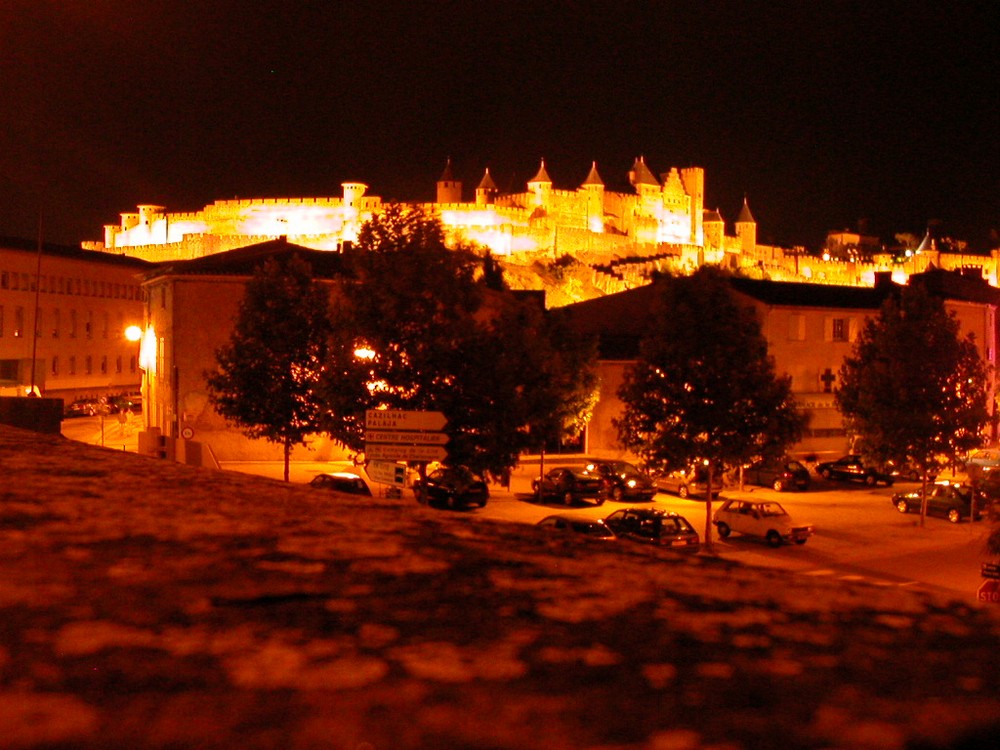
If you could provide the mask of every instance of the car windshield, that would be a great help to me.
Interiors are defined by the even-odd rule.
[[[759,506],[759,510],[762,516],[777,516],[786,515],[786,512],[780,504],[776,503],[763,503]]]
[[[786,466],[787,470],[795,472],[800,471],[806,471],[805,467],[798,461],[789,461]]]
[[[668,534],[689,533],[693,531],[693,529],[686,519],[679,517],[663,518],[663,532]]]

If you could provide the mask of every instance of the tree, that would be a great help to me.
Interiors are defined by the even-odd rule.
[[[587,386],[586,368],[568,341],[558,341],[541,307],[504,289],[496,261],[465,246],[447,247],[440,222],[418,210],[391,205],[363,227],[356,246],[345,254],[351,279],[332,311],[331,351],[323,386],[327,432],[354,451],[363,450],[365,410],[383,408],[443,411],[448,421],[448,461],[499,475],[515,464],[520,453],[530,441],[534,409],[563,413],[579,401],[575,388]],[[574,374],[545,379],[562,361],[576,369]]]
[[[904,287],[897,296],[887,298],[877,315],[868,320],[839,373],[840,386],[835,390],[835,400],[844,417],[848,432],[856,441],[859,452],[875,462],[911,461],[922,469],[924,494],[920,523],[925,523],[927,478],[942,456],[950,462],[981,444],[981,432],[988,419],[986,403],[986,367],[980,358],[971,334],[961,338],[958,319],[946,311],[942,299],[930,295],[922,286]]]
[[[740,466],[759,456],[779,454],[800,438],[804,420],[795,407],[788,376],[777,376],[755,313],[736,303],[725,275],[715,269],[704,266],[689,277],[662,277],[656,281],[658,293],[640,349],[639,359],[627,373],[618,394],[625,406],[621,418],[615,421],[621,441],[652,470],[671,470],[706,463],[709,474],[705,537],[706,547],[711,550],[712,477],[727,467]]]
[[[304,443],[307,436],[317,432],[319,407],[316,391],[327,352],[329,291],[322,284],[313,280],[310,265],[294,255],[283,264],[273,258],[268,259],[248,282],[230,341],[216,352],[217,370],[206,372],[209,399],[218,413],[248,436],[280,444],[283,448],[285,481],[289,481],[289,460],[292,446]]]

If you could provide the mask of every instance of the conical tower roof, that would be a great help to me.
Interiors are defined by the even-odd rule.
[[[533,179],[528,182],[530,183],[553,183],[547,172],[545,166],[544,158],[541,160],[540,169]]]
[[[496,190],[498,189],[489,172],[489,168],[486,168],[484,175],[476,189]]]
[[[582,184],[584,186],[605,186],[597,171],[596,165],[596,161],[594,161],[590,170],[586,178]]]
[[[449,157],[443,172],[439,178],[438,182],[450,182],[455,180],[452,170],[451,160]]]
[[[634,186],[643,185],[654,185],[659,186],[659,182],[645,163],[643,155],[636,159],[633,165],[630,176],[631,181]]]
[[[724,223],[720,210],[717,208],[715,209],[705,209],[703,212],[703,222],[709,222]]]
[[[746,196],[745,195],[743,205],[736,221],[736,223],[756,223],[754,218],[751,213],[749,208]]]

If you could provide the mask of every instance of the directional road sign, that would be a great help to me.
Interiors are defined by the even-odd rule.
[[[378,443],[366,444],[365,453],[367,459],[381,461],[409,461],[420,462],[441,461],[446,458],[447,452],[444,447],[433,445],[407,445]]]
[[[406,472],[406,468],[405,464],[386,461],[369,461],[366,467],[366,472],[371,480],[379,483],[393,485],[402,487],[405,483]]]
[[[447,421],[443,413],[436,411],[375,410],[366,410],[366,430],[403,430],[426,431],[440,431],[447,425]]]
[[[389,430],[379,430],[367,429],[365,436],[366,444],[383,443],[400,444],[445,445],[448,441],[448,434],[441,432],[425,432]]]

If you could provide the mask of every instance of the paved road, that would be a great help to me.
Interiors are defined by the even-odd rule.
[[[723,495],[777,500],[798,520],[813,522],[817,531],[807,544],[773,549],[756,540],[733,536],[726,540],[714,539],[715,555],[750,565],[785,569],[816,577],[866,581],[883,586],[920,587],[949,593],[973,602],[981,580],[980,563],[990,559],[983,550],[990,525],[983,523],[953,525],[942,519],[928,517],[922,529],[916,515],[900,515],[888,500],[899,487],[914,487],[908,483],[892,488],[874,488],[815,479],[814,487],[805,493],[778,493],[768,488],[727,489]],[[532,524],[551,513],[567,511],[601,518],[628,504],[609,501],[599,507],[581,505],[570,510],[558,503],[538,503],[530,493],[531,479],[538,473],[538,463],[527,463],[513,473],[510,488],[491,486],[491,500],[486,508],[468,512],[470,516],[494,520]],[[63,421],[63,435],[84,442],[135,451],[138,423],[119,424],[114,416],[104,418],[103,433],[100,417],[81,418]],[[705,503],[661,493],[654,498],[653,505],[684,515],[705,537]],[[291,468],[291,482],[305,483],[318,473],[348,467],[324,462],[295,462]],[[277,462],[228,463],[222,468],[281,479],[283,466]]]

